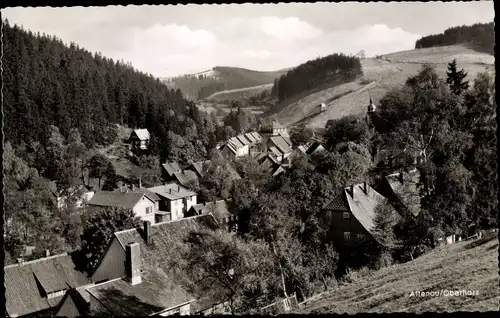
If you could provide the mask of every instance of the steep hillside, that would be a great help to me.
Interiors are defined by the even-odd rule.
[[[235,67],[219,66],[209,71],[176,77],[164,80],[166,84],[176,89],[179,88],[187,98],[194,100],[203,99],[215,93],[223,91],[259,86],[273,83],[275,79],[286,73],[287,69],[266,72],[258,71]]]
[[[378,57],[365,59],[361,61],[364,75],[363,79],[325,89],[303,97],[269,115],[279,119],[285,125],[305,124],[310,127],[315,128],[324,127],[327,121],[349,115],[361,114],[365,112],[370,93],[375,102],[385,95],[389,91],[402,85],[409,76],[416,74],[424,63],[434,64],[437,74],[444,77],[447,69],[447,65],[451,60],[456,59],[459,67],[464,68],[468,75],[469,80],[473,79],[478,73],[486,71],[494,71],[494,56],[488,54],[475,51],[464,46],[446,46],[398,52]],[[319,112],[319,103],[325,103],[327,107],[323,114]]]
[[[410,262],[383,269],[365,277],[359,277],[352,283],[341,287],[331,292],[306,303],[296,312],[303,314],[339,314],[343,313],[352,314],[363,312],[406,312],[419,313],[429,311],[497,311],[500,299],[498,269],[498,239],[495,232],[491,237],[476,241],[461,242],[451,245],[440,247]],[[479,295],[467,296],[445,296],[444,290],[463,291],[478,291]],[[422,297],[411,296],[411,292],[439,292],[443,289],[443,295]]]

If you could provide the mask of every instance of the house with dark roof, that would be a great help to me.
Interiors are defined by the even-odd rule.
[[[28,317],[53,316],[66,293],[71,289],[86,285],[91,283],[90,279],[85,276],[82,272],[77,271],[71,257],[65,253],[26,262],[21,261],[17,264],[9,265],[4,267],[6,307],[6,316],[13,317]]]
[[[323,209],[331,214],[331,230],[334,240],[341,244],[345,244],[357,239],[368,236],[373,238],[380,244],[385,245],[376,234],[374,231],[375,227],[375,219],[376,215],[375,208],[386,199],[366,183],[353,185],[344,189],[342,193],[329,202]],[[395,210],[395,217],[400,217]]]
[[[147,192],[144,189],[139,191],[125,192],[126,193],[110,191],[100,191],[95,194],[88,203],[88,209],[94,211],[106,207],[116,207],[125,208],[131,210],[135,215],[143,220],[148,220],[154,223],[155,221],[155,215],[157,211],[157,206],[159,206],[153,193]]]
[[[150,134],[148,130],[146,129],[137,129],[133,130],[129,138],[128,139],[128,143],[130,143],[131,150],[133,151],[142,150],[146,150],[148,147],[149,142],[150,138]]]
[[[192,216],[201,215],[212,214],[219,224],[221,228],[227,231],[236,231],[238,228],[238,216],[233,214],[229,211],[228,204],[225,200],[216,200],[218,201],[198,204],[191,207],[187,212],[186,216]]]
[[[167,163],[162,164],[162,180],[165,182],[172,182],[174,178],[174,173],[183,171],[177,162],[165,162]]]
[[[194,162],[188,166],[185,170],[189,170],[195,172],[198,177],[198,178],[202,178],[205,174],[206,173],[211,162],[210,160],[204,160],[206,161],[202,161]]]
[[[309,155],[317,155],[322,154],[326,152],[326,150],[322,144],[320,142],[316,141],[315,140],[306,151],[306,154]]]
[[[184,217],[184,213],[189,210],[189,208],[197,203],[197,193],[190,190],[178,184],[172,183],[167,184],[146,189],[158,195],[160,199],[159,206],[159,211],[165,211],[169,215],[167,219],[170,220],[176,220],[180,219]]]
[[[178,184],[184,187],[189,189],[193,189],[197,187],[198,181],[199,183],[197,174],[193,171],[189,170],[185,170],[181,172],[175,172],[174,174],[174,178],[173,182]]]
[[[177,274],[171,270],[169,265],[176,257],[173,242],[183,241],[190,233],[200,231],[204,229],[218,229],[218,223],[210,213],[174,221],[158,223],[153,225],[146,221],[143,228],[133,229],[115,232],[111,241],[106,251],[96,266],[90,278],[97,284],[86,289],[89,295],[89,307],[92,312],[123,316],[136,315],[142,316],[151,315],[189,314],[203,308],[196,308],[197,301],[205,307],[207,300],[201,299],[196,300],[183,287]],[[195,305],[193,309],[193,300]]]
[[[86,285],[68,290],[68,291],[62,299],[54,316],[61,317],[67,317],[71,318],[91,315],[90,308],[90,295],[86,289],[94,285],[93,283]]]
[[[282,167],[280,163],[274,155],[270,153],[262,153],[256,157],[257,162],[259,163],[263,171],[264,171],[268,173],[273,176],[276,176],[285,171],[284,167]]]

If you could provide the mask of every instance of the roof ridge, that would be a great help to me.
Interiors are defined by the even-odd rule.
[[[65,256],[68,256],[68,253],[67,252],[63,253],[41,258],[29,261],[23,262],[21,263],[23,264],[11,264],[3,267],[5,268],[9,268],[17,266],[22,266],[35,263],[41,261],[49,260],[52,259]]]

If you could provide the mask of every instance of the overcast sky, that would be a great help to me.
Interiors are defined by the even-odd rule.
[[[415,42],[420,36],[443,32],[449,26],[468,25],[479,22],[491,22],[494,18],[493,1],[480,2],[384,3],[330,3],[254,4],[212,5],[76,7],[56,8],[45,7],[35,8],[7,8],[2,10],[2,16],[8,19],[10,24],[20,24],[33,31],[55,35],[68,43],[72,41],[92,52],[100,51],[105,56],[131,62],[135,68],[159,77],[171,76],[208,70],[214,66],[235,66],[259,70],[275,70],[297,65],[311,59],[337,52],[354,54],[363,49],[368,56],[385,53],[413,49]]]

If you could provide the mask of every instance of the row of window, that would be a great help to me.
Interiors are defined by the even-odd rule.
[[[351,238],[351,232],[345,232],[343,233],[344,235],[344,239],[345,241],[349,241]],[[356,234],[356,239],[361,239],[363,238],[363,234],[358,234],[360,233]]]

